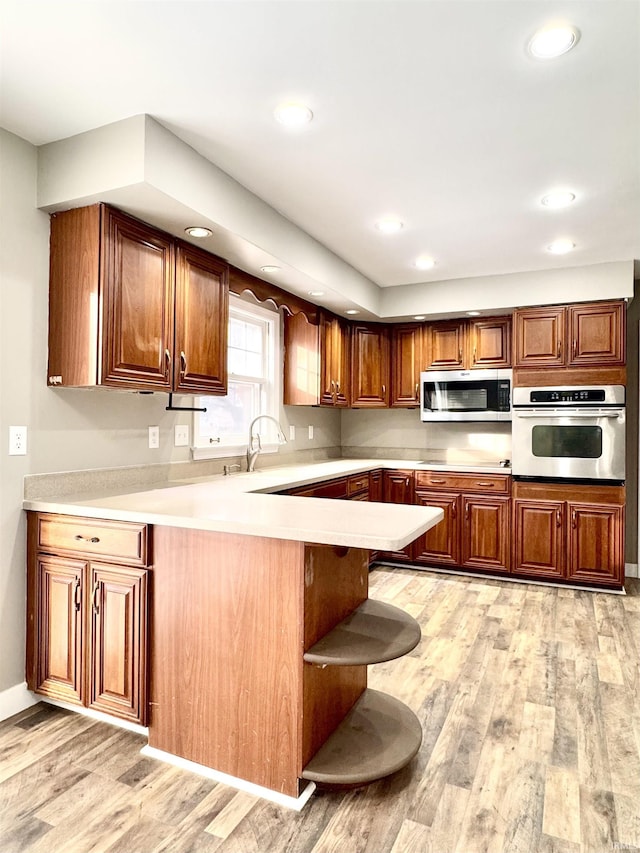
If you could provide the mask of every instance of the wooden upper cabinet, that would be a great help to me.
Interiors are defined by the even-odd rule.
[[[187,244],[178,244],[176,259],[175,328],[175,357],[173,371],[173,386],[176,391],[188,393],[226,394],[227,384],[228,270],[228,266],[213,256]]]
[[[347,408],[350,404],[349,390],[350,372],[350,330],[349,323],[341,318],[327,314],[323,314],[321,319],[320,338],[320,405]]]
[[[426,361],[426,369],[444,370],[449,369],[485,369],[511,366],[511,318],[506,316],[470,320],[442,321],[425,324],[424,331],[424,346]]]
[[[351,407],[376,408],[388,407],[389,402],[390,352],[390,340],[388,327],[380,324],[354,324],[351,328]]]
[[[511,317],[505,316],[503,317],[473,319],[468,322],[468,339],[469,367],[474,368],[511,367]]]
[[[284,356],[283,401],[285,405],[319,405],[320,398],[320,326],[310,323],[304,313],[300,312],[295,314],[284,314]]]
[[[419,403],[419,386],[420,372],[424,369],[423,360],[423,328],[421,324],[397,324],[391,326],[390,349],[391,388],[389,402],[390,407],[398,408],[402,407],[406,408],[417,407]]]
[[[465,365],[466,321],[444,321],[426,324],[424,328],[424,338],[426,361],[426,369],[463,369]]]
[[[49,352],[48,385],[84,387],[99,385],[153,391],[179,390],[188,393],[226,393],[226,353],[228,298],[228,265],[213,256],[178,241],[163,232],[103,204],[54,214],[51,219],[49,306]]]
[[[621,301],[521,309],[514,312],[514,346],[515,350],[514,367],[522,369],[553,368],[559,367],[601,369],[625,365],[625,303]]]
[[[138,386],[171,391],[171,363],[173,348],[173,317],[175,253],[173,243],[169,237],[106,207],[103,215],[104,229],[101,245],[101,269],[102,361],[99,384],[115,386]]]
[[[600,366],[625,364],[625,314],[623,302],[570,305],[568,311],[568,331],[571,343],[566,362],[571,366]]]
[[[563,366],[565,362],[565,321],[566,312],[564,307],[546,307],[544,308],[522,309],[514,312],[514,342],[515,350],[514,367],[556,367]]]

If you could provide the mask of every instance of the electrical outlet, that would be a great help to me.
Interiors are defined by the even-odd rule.
[[[159,426],[149,426],[148,431],[148,447],[151,449],[155,449],[159,448],[160,442]]]
[[[189,446],[189,425],[175,425],[175,431],[174,446]]]
[[[314,437],[314,429],[313,425],[309,425],[308,428],[308,437],[311,441]]]
[[[9,455],[27,455],[27,426],[9,426]]]
[[[289,425],[289,440],[291,441],[295,441],[296,434],[296,430],[295,425]]]

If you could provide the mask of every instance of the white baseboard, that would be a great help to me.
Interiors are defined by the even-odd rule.
[[[638,564],[636,563],[625,563],[625,577],[639,578]]]
[[[19,684],[0,692],[0,721],[4,720],[14,715],[39,702],[40,698],[36,696],[28,690],[26,682]]]
[[[292,797],[247,781],[207,767],[147,745],[141,749],[141,754],[157,759],[237,789],[273,802],[296,811],[300,811],[310,798],[316,788],[315,782],[309,782],[299,797]]]
[[[41,696],[39,701],[88,717],[97,721],[102,722],[143,735],[148,737],[149,732],[148,727],[95,710],[49,697]]]

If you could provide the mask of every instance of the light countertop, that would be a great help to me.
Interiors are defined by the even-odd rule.
[[[492,473],[510,473],[510,469],[494,465],[468,466],[373,459],[340,459],[325,462],[260,469],[250,473],[236,473],[124,494],[45,500],[31,499],[23,501],[23,508],[29,510],[206,530],[387,551],[399,550],[440,521],[444,511],[434,507],[302,497],[272,494],[276,491],[381,468],[450,470]]]

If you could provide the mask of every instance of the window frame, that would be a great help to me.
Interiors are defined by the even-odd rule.
[[[229,323],[233,317],[256,319],[265,325],[267,332],[267,346],[264,355],[266,377],[258,377],[229,373],[227,382],[260,382],[263,388],[260,395],[267,400],[259,404],[259,414],[269,414],[279,422],[280,418],[282,383],[282,358],[283,352],[281,316],[279,311],[265,307],[263,304],[249,302],[230,292],[229,297]],[[249,438],[248,434],[239,441],[237,433],[233,441],[216,443],[210,441],[210,434],[202,432],[200,423],[201,413],[193,412],[193,434],[192,459],[205,459],[243,456],[247,449]],[[271,442],[263,441],[261,453],[276,453],[281,445],[275,440]],[[197,407],[207,407],[208,396],[196,397],[193,404]],[[214,396],[214,400],[223,400],[228,398],[228,394],[223,396]],[[227,360],[229,346],[227,344]]]

